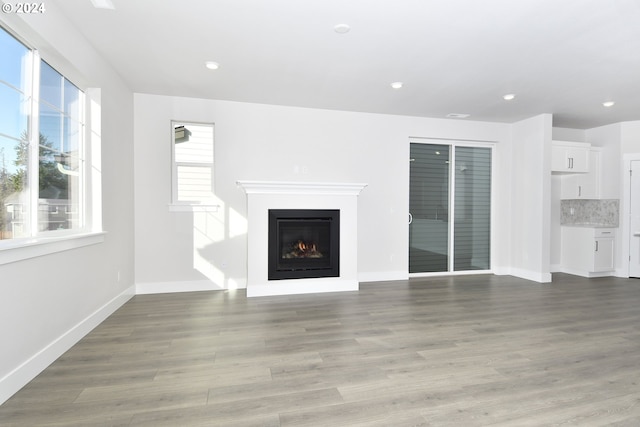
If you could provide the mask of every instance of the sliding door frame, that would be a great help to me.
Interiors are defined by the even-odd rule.
[[[438,272],[407,273],[409,277],[427,277],[451,275],[493,274],[493,268],[496,250],[494,249],[495,235],[495,215],[494,215],[496,199],[495,192],[497,175],[495,166],[497,158],[496,153],[497,142],[493,141],[486,141],[455,139],[434,138],[424,137],[409,137],[409,144],[431,144],[446,145],[450,147],[449,192],[449,218],[455,218],[455,172],[452,173],[451,168],[455,167],[455,147],[460,147],[487,148],[491,149],[491,170],[490,201],[490,265],[489,269],[483,270],[474,270],[454,271],[454,236],[455,220],[449,221],[448,237],[448,271]],[[406,192],[410,193],[410,181]],[[409,249],[409,240],[407,237],[407,249]],[[407,271],[409,271],[409,263],[407,263]],[[411,164],[407,161],[407,165]],[[409,212],[409,205],[407,209]]]

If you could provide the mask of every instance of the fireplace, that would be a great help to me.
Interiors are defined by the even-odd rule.
[[[340,253],[340,211],[323,209],[268,209],[268,280],[336,277],[340,277]]]
[[[247,195],[247,296],[252,297],[351,291],[359,290],[357,262],[358,196],[366,184],[346,183],[256,181],[237,181]],[[312,234],[285,238],[295,244],[300,240],[303,244],[295,258],[281,255],[291,250],[281,243],[273,248],[270,256],[280,258],[280,267],[275,263],[273,268],[280,271],[276,275],[297,275],[271,279],[269,266],[270,212],[284,213],[281,224],[290,225],[293,219],[298,218],[301,224],[308,222],[319,232],[329,221],[331,242],[327,253],[325,238]],[[333,216],[327,213],[339,211],[339,216]],[[299,260],[302,254],[307,254],[306,259]],[[302,268],[299,263],[310,263]],[[315,210],[312,214],[308,215],[307,210]],[[323,254],[321,258],[314,251]],[[326,264],[329,259],[330,267]]]

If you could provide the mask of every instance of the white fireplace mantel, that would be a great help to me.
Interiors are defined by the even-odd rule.
[[[237,185],[243,188],[247,194],[294,194],[317,195],[349,195],[356,196],[368,185],[359,183],[328,183],[306,182],[261,181],[237,181]]]
[[[286,182],[274,181],[237,181],[237,185],[247,193],[247,219],[248,223],[247,242],[247,297],[261,296],[348,291],[357,291],[359,287],[357,271],[357,197],[367,184],[349,183]],[[305,278],[272,280],[268,280],[268,213],[270,209],[340,209],[340,277]]]

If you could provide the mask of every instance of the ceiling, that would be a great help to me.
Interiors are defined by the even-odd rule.
[[[96,9],[90,0],[66,0],[57,3],[71,21],[120,74],[134,92],[412,116],[444,118],[450,113],[471,115],[466,120],[513,122],[543,113],[553,113],[553,126],[586,129],[621,121],[640,120],[640,0],[184,0],[179,2],[150,0],[112,0],[115,10]],[[342,35],[333,30],[336,24],[349,24],[350,31]],[[221,64],[216,71],[205,68],[205,60]],[[391,89],[390,82],[403,81],[402,89]],[[502,97],[509,92],[517,96],[509,102]],[[613,107],[603,107],[603,101],[616,101]]]

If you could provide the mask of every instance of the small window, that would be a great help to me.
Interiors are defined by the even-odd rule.
[[[172,204],[177,205],[214,205],[214,128],[213,124],[179,122],[172,122],[172,179]]]

